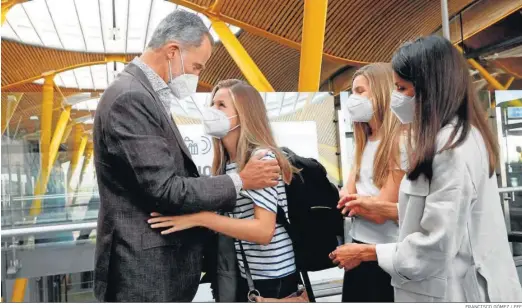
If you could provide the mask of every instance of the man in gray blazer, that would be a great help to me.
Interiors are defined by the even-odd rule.
[[[179,100],[195,92],[199,73],[203,70],[212,50],[212,38],[202,20],[194,14],[182,11],[175,11],[167,16],[158,26],[142,56],[133,60],[106,90],[100,100],[94,122],[95,165],[99,187],[100,199],[95,260],[95,295],[99,301],[135,301],[142,302],[191,301],[195,296],[201,276],[204,243],[209,231],[199,227],[165,236],[150,228],[147,222],[152,212],[175,215],[203,211],[227,210],[234,207],[237,195],[241,189],[257,189],[276,185],[280,170],[276,162],[262,161],[257,157],[252,158],[241,173],[232,176],[200,177],[177,127],[170,114],[169,105],[175,100]]]

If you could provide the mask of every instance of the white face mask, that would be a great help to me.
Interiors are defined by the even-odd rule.
[[[392,112],[395,114],[402,124],[408,124],[413,122],[415,111],[415,97],[410,97],[399,92],[393,90],[391,98],[391,104],[390,102]]]
[[[374,112],[373,107],[371,100],[363,96],[355,94],[351,94],[347,101],[347,106],[348,112],[352,121],[357,122],[369,122],[373,117]]]
[[[230,126],[231,126],[230,119],[237,117],[236,115],[229,117],[222,111],[214,108],[208,107],[204,107],[201,110],[198,105],[194,102],[196,106],[202,117],[202,121],[204,126],[205,133],[210,136],[220,139],[224,137],[231,131],[239,127],[241,125],[237,125],[231,129]]]
[[[192,95],[192,94],[196,93],[199,77],[193,74],[186,74],[184,70],[184,64],[183,57],[180,52],[181,65],[183,74],[173,78],[170,58],[168,61],[169,71],[169,78],[168,85],[174,96],[181,100],[182,99]]]

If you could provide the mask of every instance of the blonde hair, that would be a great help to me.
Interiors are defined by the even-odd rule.
[[[380,139],[380,143],[377,149],[373,164],[373,182],[376,187],[381,188],[385,183],[389,174],[390,170],[400,167],[400,151],[399,144],[402,138],[400,138],[401,124],[397,118],[393,114],[390,109],[391,94],[393,90],[393,73],[391,64],[385,63],[373,63],[360,68],[354,75],[352,81],[359,76],[365,77],[368,81],[369,85],[370,99],[373,103],[374,117],[379,125],[377,134]],[[356,181],[359,179],[363,152],[369,137],[372,132],[369,124],[361,122],[354,122],[355,146],[355,163],[353,169]]]
[[[277,146],[271,130],[264,101],[258,91],[245,82],[240,80],[231,79],[219,82],[214,88],[211,95],[212,101],[218,89],[226,89],[229,91],[233,104],[237,112],[241,130],[237,146],[236,162],[238,165],[239,172],[243,169],[255,150],[260,149],[269,149],[274,153],[281,169],[283,180],[286,184],[290,184],[294,173],[297,173],[297,169],[292,166],[286,157]],[[224,165],[227,158],[220,139],[213,139],[214,155],[212,167],[212,175],[224,174]]]

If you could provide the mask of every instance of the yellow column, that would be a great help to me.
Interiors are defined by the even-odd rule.
[[[46,189],[51,170],[53,166],[56,159],[61,141],[69,120],[72,106],[67,106],[61,114],[57,124],[56,125],[55,131],[49,146],[49,150],[48,159],[44,166],[42,165],[39,181],[37,183],[37,187],[39,187],[39,195],[45,194]],[[32,206],[30,210],[30,215],[35,216],[39,215],[41,211],[41,198],[36,198],[33,202]]]
[[[92,158],[93,154],[93,150],[94,150],[92,142],[89,142],[86,147],[85,152],[85,158],[82,166],[81,173],[80,172],[82,179]]]
[[[81,157],[84,153],[85,147],[87,143],[87,137],[83,137],[83,129],[82,124],[75,124],[73,130],[74,128],[73,136],[72,153],[71,160],[68,173],[67,185],[70,190],[70,183],[78,165],[79,161]]]
[[[61,141],[62,144],[67,142],[72,131],[74,125],[73,123],[69,123],[66,128]]]
[[[1,20],[2,26],[6,19],[6,16],[8,12],[11,8],[13,5],[12,1],[2,1],[1,6]]]
[[[51,141],[50,148],[49,170],[51,170],[53,166],[57,156],[62,139],[69,121],[72,107],[67,105],[62,112],[58,121],[56,125],[52,140]]]
[[[504,86],[497,80],[481,65],[475,60],[473,59],[467,59],[468,63],[479,72],[480,75],[496,90],[505,90]]]
[[[259,91],[262,92],[273,92],[274,90],[266,78],[241,44],[235,35],[231,31],[224,22],[214,17],[210,17],[214,31],[216,32],[224,46],[243,74],[249,83]]]
[[[6,17],[8,10],[3,8],[3,7],[2,5],[1,16],[1,20],[2,26],[5,21],[6,19]]]
[[[304,13],[302,35],[300,63],[299,80],[298,92],[317,92],[319,89],[321,73],[323,50],[328,1],[329,0],[304,0]]]
[[[10,9],[14,6],[19,3],[22,3],[28,0],[2,0],[1,3],[1,11],[2,17],[1,15],[1,20],[2,26],[6,19],[6,16]]]
[[[73,206],[76,202],[76,191],[77,193],[79,189],[80,190],[82,182],[88,166],[89,166],[91,159],[93,155],[93,143],[89,142],[86,147],[85,151],[85,155],[82,167],[80,174],[78,184],[77,182],[75,193],[73,199],[72,204]]]
[[[1,112],[1,132],[2,134],[6,131],[5,130],[9,124],[11,119],[23,95],[23,93],[13,93],[7,95],[7,101],[3,102],[2,101]]]
[[[209,12],[216,15],[220,13],[222,5],[223,5],[223,0],[215,0],[211,6],[209,8]]]
[[[49,149],[51,140],[52,128],[52,122],[54,99],[54,75],[49,75],[45,77],[43,87],[41,112],[40,123],[41,127],[40,136],[40,151],[41,155],[40,166],[40,177],[48,171],[46,169],[49,162]],[[35,187],[35,195],[45,193],[45,187],[41,187],[41,181],[38,181]]]
[[[27,284],[27,278],[18,278],[20,279],[16,279],[13,287],[13,291],[11,299],[11,302],[23,302],[25,293],[25,291]]]
[[[493,76],[479,63],[476,60],[472,59],[467,59],[467,60],[471,67],[472,67],[477,70],[482,77],[486,80],[493,89],[498,90],[506,90],[507,88],[503,85]],[[517,100],[512,103],[511,102],[509,106],[522,106],[522,102],[521,100]],[[456,49],[462,53],[463,53],[463,51],[460,46],[455,45]],[[508,86],[510,86],[510,82],[512,82],[513,81],[508,81]]]

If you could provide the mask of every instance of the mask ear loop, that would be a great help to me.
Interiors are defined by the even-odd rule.
[[[224,148],[221,140],[219,140],[220,152],[221,153],[220,158],[220,168],[222,171],[224,176],[225,173],[226,175],[226,168],[224,162],[224,155],[225,157]]]
[[[226,173],[226,169],[224,163],[224,155],[225,157],[224,151],[224,147],[221,138],[212,137],[219,140],[219,144],[221,152],[220,158],[220,162],[219,166],[223,173],[224,174]],[[192,96],[189,96],[190,99],[196,107],[196,108],[203,118],[203,113],[199,106],[194,100]]]
[[[171,60],[169,59],[168,60],[169,77],[169,81],[172,81],[173,79],[171,64]]]
[[[179,50],[180,58],[182,66],[182,70],[183,74],[185,74],[184,67],[184,63],[181,49],[180,47]]]

